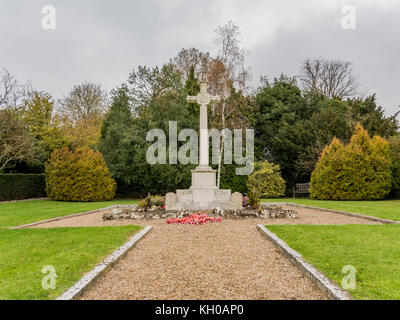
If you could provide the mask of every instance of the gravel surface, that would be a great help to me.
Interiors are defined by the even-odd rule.
[[[187,225],[168,225],[162,220],[124,220],[102,221],[102,212],[48,223],[37,226],[42,228],[57,227],[98,226],[125,225],[131,224],[140,225],[151,225],[155,228],[143,239],[118,263],[96,282],[96,284],[83,295],[82,299],[230,299],[327,299],[326,295],[309,280],[278,251],[273,244],[264,238],[256,229],[256,224],[375,224],[372,221],[309,209],[295,208],[299,213],[299,219],[264,219],[226,220],[222,222],[197,226]]]

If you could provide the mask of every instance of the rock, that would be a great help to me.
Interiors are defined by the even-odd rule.
[[[213,212],[216,215],[221,217],[225,217],[225,213],[223,209],[219,207],[218,207],[214,209]]]
[[[298,212],[294,210],[286,210],[288,211],[287,214],[289,218],[293,219],[297,219],[298,217]]]
[[[269,217],[269,213],[268,210],[261,210],[261,214],[258,216],[262,219],[267,219],[265,218]]]

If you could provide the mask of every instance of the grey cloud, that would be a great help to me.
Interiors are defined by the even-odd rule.
[[[84,81],[90,81],[100,83],[110,90],[127,79],[129,72],[138,65],[154,66],[166,62],[182,48],[192,46],[215,53],[212,41],[215,28],[231,19],[237,22],[241,28],[243,42],[249,49],[248,63],[253,71],[253,85],[257,87],[259,75],[267,75],[271,78],[280,74],[297,75],[301,62],[307,57],[327,57],[352,61],[360,78],[360,84],[366,93],[376,92],[378,101],[389,114],[395,113],[400,102],[397,77],[400,72],[399,52],[400,44],[398,40],[400,8],[400,2],[354,1],[357,11],[357,30],[346,31],[341,28],[341,7],[348,1],[302,1],[300,6],[299,1],[236,1],[214,0],[196,1],[174,0],[147,1],[61,0],[0,0],[0,66],[4,66],[20,80],[31,79],[35,88],[48,91],[57,97],[64,95],[74,84]],[[46,4],[54,5],[57,13],[57,30],[44,32],[41,27],[41,7]]]

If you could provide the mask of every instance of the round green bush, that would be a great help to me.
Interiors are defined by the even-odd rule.
[[[46,164],[45,170],[46,176],[46,189],[48,197],[55,200],[70,201],[80,201],[84,202],[95,201],[107,201],[113,199],[115,195],[116,183],[112,178],[101,153],[92,150],[88,148],[79,148],[74,152],[70,151],[67,147],[59,150],[54,151],[50,159]]]
[[[247,186],[248,190],[249,201],[251,206],[257,206],[262,198],[276,198],[284,195],[285,189],[285,182],[281,175],[280,170],[280,166],[265,161],[263,162],[256,162],[255,164],[253,173],[248,176]]]
[[[335,137],[331,144],[324,149],[316,166],[312,174],[311,179],[310,194],[312,198],[324,200],[376,200],[385,198],[390,193],[392,182],[392,166],[388,142],[382,138],[377,136],[371,138],[361,125],[357,125],[349,144],[345,146]]]

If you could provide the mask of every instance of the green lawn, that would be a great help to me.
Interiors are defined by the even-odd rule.
[[[302,255],[308,261],[340,285],[345,274],[341,274],[343,266],[351,265],[357,269],[356,280],[356,290],[348,290],[356,299],[400,299],[400,225],[355,225],[333,226],[298,225],[275,225],[266,227],[281,238]]]
[[[85,203],[60,202],[44,200],[0,204],[0,299],[54,299],[68,288],[86,272],[90,270],[105,257],[132,237],[141,227],[134,226],[79,228],[31,229],[11,230],[6,228],[41,220],[105,207],[116,204],[136,203],[136,200],[120,200],[109,202]],[[56,290],[46,290],[42,288],[42,278],[47,275],[41,273],[42,268],[47,265],[54,266],[57,275]]]
[[[373,216],[380,218],[393,220],[400,221],[400,200],[392,200],[370,201],[336,201],[318,200],[314,200],[306,198],[300,198],[296,199],[290,198],[285,198],[283,199],[263,199],[263,202],[289,202],[318,207],[336,210],[368,215]]]
[[[66,202],[47,200],[43,200],[27,201],[11,203],[0,204],[0,228],[3,228],[25,224],[52,218],[62,216],[98,209],[118,204],[133,204],[138,203],[139,200],[125,199],[123,200],[118,200],[103,202]]]

